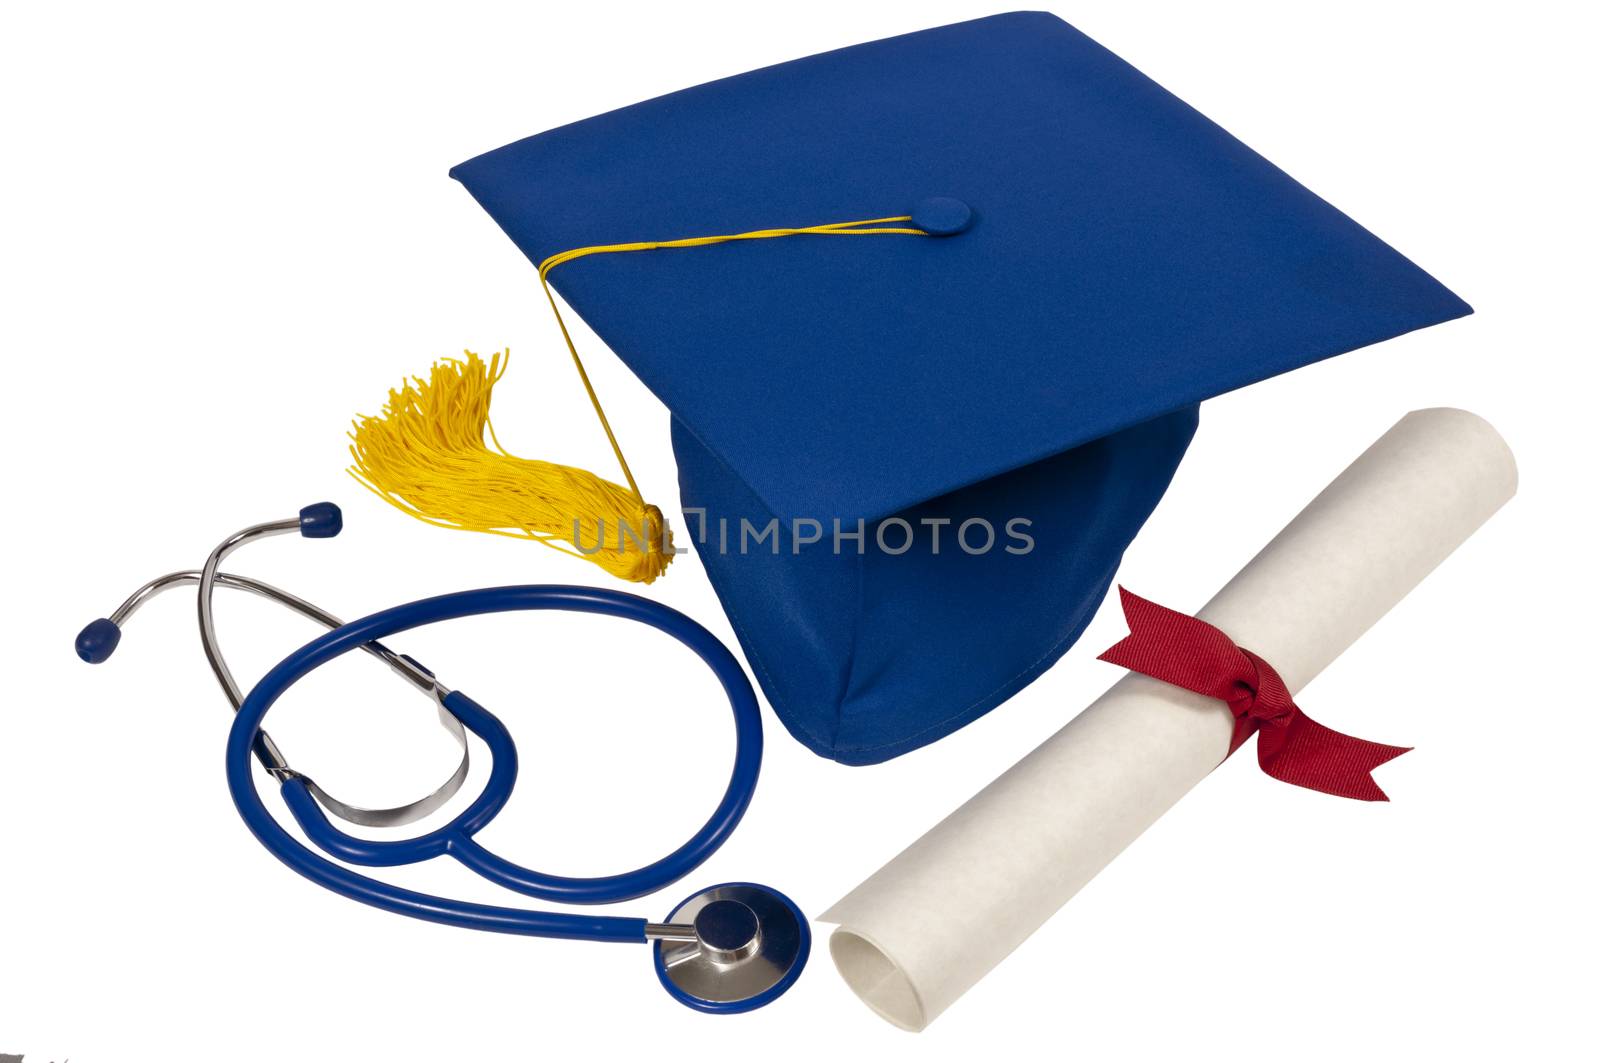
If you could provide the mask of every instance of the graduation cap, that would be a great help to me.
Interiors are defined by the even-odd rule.
[[[569,304],[669,408],[686,526],[774,711],[799,740],[818,753],[852,765],[882,761],[940,738],[1001,703],[1036,677],[1074,642],[1107,591],[1124,549],[1159,500],[1195,431],[1200,400],[1342,352],[1471,312],[1468,306],[1411,262],[1122,60],[1048,13],[1011,13],[852,47],[691,88],[519,141],[461,164],[452,171]]]

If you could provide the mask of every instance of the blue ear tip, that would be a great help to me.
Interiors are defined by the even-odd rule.
[[[76,653],[87,663],[98,664],[109,658],[116,649],[122,634],[120,627],[110,619],[100,618],[89,623],[78,635],[75,642]]]
[[[305,507],[299,512],[300,532],[304,538],[330,538],[338,535],[342,529],[342,514],[338,506],[330,502],[320,502]]]

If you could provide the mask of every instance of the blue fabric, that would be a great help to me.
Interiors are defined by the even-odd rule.
[[[1181,458],[1201,399],[1471,310],[1415,265],[1147,78],[1052,15],[1019,12],[861,45],[699,86],[519,141],[452,170],[533,262],[568,248],[910,214],[932,199],[957,200],[972,211],[968,225],[947,237],[801,237],[580,259],[551,273],[555,288],[672,411],[683,501],[719,520],[779,518],[788,537],[777,555],[696,543],[764,689],[786,725],[813,750],[855,764],[885,759],[944,735],[1016,692],[1072,643]],[[887,518],[936,512],[953,520],[1028,517],[1036,547],[1028,554],[931,552],[924,537],[905,555],[835,556],[827,543],[793,552],[792,520],[874,527]],[[959,219],[947,202],[923,209]]]
[[[873,763],[904,753],[952,732],[1010,697],[1049,667],[1076,640],[1110,585],[1122,553],[1163,492],[1195,429],[1196,409],[1187,408],[897,513],[915,535],[885,528],[882,539],[893,555],[879,548],[879,524],[867,525],[862,550],[846,539],[836,554],[830,522],[820,541],[796,549],[792,523],[779,522],[777,548],[740,540],[746,521],[759,530],[771,516],[749,486],[673,418],[673,439],[683,500],[708,509],[706,542],[698,549],[753,669],[781,722],[808,748],[848,764]],[[958,541],[962,522],[985,519],[996,532],[996,548],[968,554]],[[1017,515],[1027,515],[1033,547],[1028,555],[1007,554],[1004,543],[1022,549],[1003,529]],[[973,525],[967,540],[974,551],[981,544],[982,525]],[[724,517],[729,541],[721,546]]]

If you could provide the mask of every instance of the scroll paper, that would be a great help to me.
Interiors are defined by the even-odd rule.
[[[835,963],[851,988],[883,1018],[908,1030],[921,1030],[1012,951],[1142,832],[1226,757],[1235,720],[1222,703],[1131,673],[1043,744],[827,911],[820,919],[839,924],[829,943]],[[1387,612],[1515,493],[1517,476],[1510,449],[1489,424],[1465,410],[1431,409],[1409,413],[1339,476],[1197,614],[1273,664],[1292,693],[1297,692]]]

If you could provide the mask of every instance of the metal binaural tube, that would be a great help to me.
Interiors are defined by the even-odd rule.
[[[263,581],[220,571],[220,562],[239,546],[259,538],[295,531],[312,538],[332,537],[342,527],[342,516],[332,503],[319,503],[302,510],[298,517],[255,525],[234,534],[213,550],[202,569],[173,572],[149,581],[127,598],[108,618],[94,621],[79,635],[77,650],[86,661],[97,664],[112,655],[120,638],[121,626],[151,599],[175,587],[198,584],[198,615],[202,643],[209,664],[232,708],[237,713],[244,697],[224,658],[216,638],[212,600],[216,585],[247,591],[284,606],[328,628],[337,629],[343,621],[314,604]],[[342,819],[364,826],[397,826],[411,823],[438,809],[457,792],[469,773],[469,748],[464,725],[445,707],[443,698],[450,693],[424,666],[374,640],[359,647],[389,665],[391,669],[434,701],[440,723],[461,747],[461,757],[453,774],[440,786],[421,799],[393,808],[372,809],[346,803],[330,794],[310,778],[292,768],[283,752],[266,732],[260,732],[255,748],[259,760],[279,782],[298,778],[323,806]]]
[[[243,694],[228,667],[217,642],[212,601],[212,591],[222,560],[240,546],[256,539],[300,531],[300,522],[297,517],[250,526],[231,535],[216,547],[208,557],[200,573],[197,611],[201,642],[206,657],[233,710],[237,711],[243,701]],[[287,764],[279,764],[278,768],[287,769]]]

